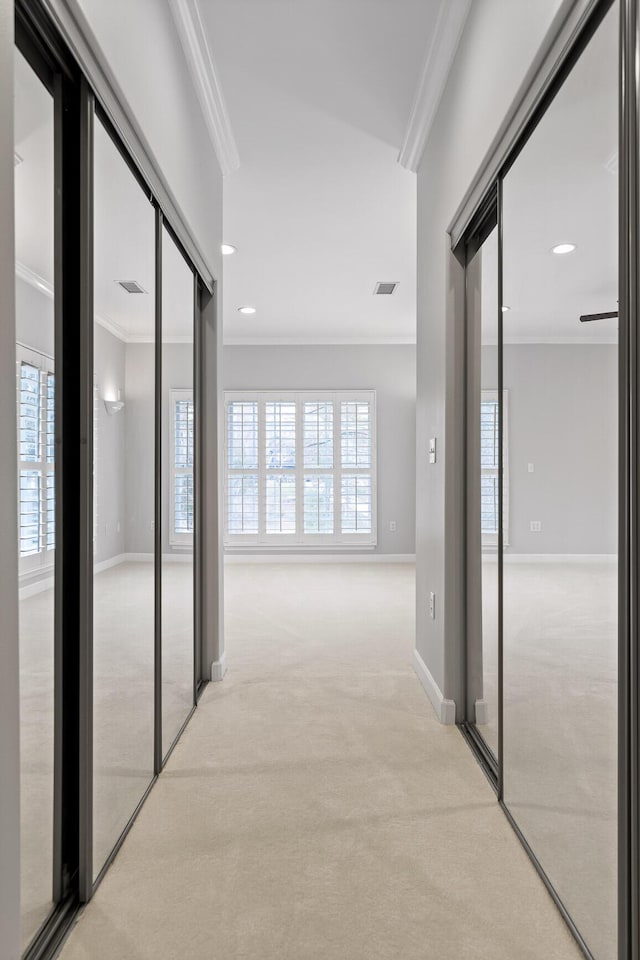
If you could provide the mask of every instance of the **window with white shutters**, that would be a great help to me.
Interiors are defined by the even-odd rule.
[[[481,391],[480,415],[481,427],[480,432],[481,454],[481,521],[482,543],[487,546],[497,545],[499,522],[499,404],[497,391]],[[503,451],[503,531],[504,543],[508,544],[508,503],[507,392],[503,391],[503,428],[504,432]]]
[[[194,525],[194,406],[192,390],[170,390],[171,418],[170,473],[170,545],[192,544]]]
[[[18,548],[21,573],[52,565],[55,547],[55,378],[52,359],[17,345],[18,503]]]
[[[376,545],[375,395],[374,391],[316,392],[307,391],[279,393],[226,393],[225,480],[225,543],[229,546],[295,546]]]

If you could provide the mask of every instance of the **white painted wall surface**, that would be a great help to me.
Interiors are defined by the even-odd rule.
[[[534,3],[522,3],[511,0],[474,0],[418,173],[417,488],[416,542],[417,564],[417,649],[445,698],[450,696],[445,671],[445,625],[443,617],[429,618],[428,597],[430,590],[443,599],[445,590],[460,592],[460,583],[444,583],[446,529],[444,519],[445,472],[445,411],[447,402],[447,356],[445,351],[447,276],[448,226],[500,126],[560,4],[560,0],[538,0]],[[439,447],[438,464],[428,464],[428,438],[437,436]],[[436,603],[436,610],[444,611],[444,602]]]
[[[225,390],[233,390],[376,389],[378,490],[378,543],[374,552],[381,554],[414,554],[415,545],[415,347],[411,345],[316,346],[225,346],[223,356]],[[390,521],[396,521],[396,532],[390,532]]]

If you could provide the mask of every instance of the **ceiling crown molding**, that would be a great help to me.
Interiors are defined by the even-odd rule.
[[[52,299],[54,298],[54,289],[52,284],[26,265],[20,261],[16,260],[15,267],[15,272],[18,277],[37,290]],[[124,328],[109,318],[95,313],[94,320],[114,336],[125,343],[130,342],[127,334]]]
[[[441,0],[435,27],[428,48],[413,103],[402,147],[398,157],[399,164],[410,171],[417,172],[428,136],[432,126],[467,17],[471,4],[471,0]]]
[[[224,99],[207,39],[197,0],[169,0],[170,5],[210,138],[220,165],[223,176],[233,173],[240,166],[240,160]]]

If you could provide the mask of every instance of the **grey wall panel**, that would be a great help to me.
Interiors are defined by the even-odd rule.
[[[617,422],[617,373],[618,353],[616,345],[566,344],[504,345],[504,386],[507,393],[508,416],[509,542],[505,554],[615,554],[617,549],[617,431],[611,427]],[[492,347],[483,349],[483,364],[487,370],[496,365],[496,351]],[[530,530],[531,520],[542,521],[542,530],[534,533]],[[528,473],[528,463],[533,464],[534,472]]]
[[[378,544],[375,552],[383,554],[414,554],[415,545],[415,349],[412,345],[318,346],[224,346],[223,383],[225,390],[295,389],[376,389],[377,395],[378,517]],[[394,520],[398,526],[395,533],[390,532],[389,523]]]
[[[103,401],[105,394],[113,398],[113,393],[119,390],[126,403],[125,370],[125,344],[96,323],[95,330],[95,377],[94,446],[96,457],[94,490],[95,532],[95,560],[99,563],[123,553],[125,545],[126,511],[125,464],[125,442],[129,408],[127,402],[123,411],[117,414],[108,415]]]
[[[147,493],[153,488],[154,450],[154,425],[155,361],[153,344],[127,344],[125,350],[125,383],[127,410],[126,449],[126,479],[127,523],[125,537],[125,552],[153,554],[154,549],[154,505]]]

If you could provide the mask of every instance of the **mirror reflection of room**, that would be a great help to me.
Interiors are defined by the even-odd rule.
[[[503,260],[504,390],[509,399],[505,442],[508,453],[508,507],[504,562],[504,800],[597,960],[613,960],[616,955],[617,601],[618,317],[581,322],[583,315],[617,311],[618,237],[618,6],[615,2],[505,178],[503,200]]]
[[[22,910],[22,946],[29,942],[52,908],[54,777],[54,644],[55,518],[55,414],[54,255],[54,114],[52,97],[17,49],[14,62],[15,95],[14,128],[16,283],[16,365],[18,453],[18,526],[20,653]]]

